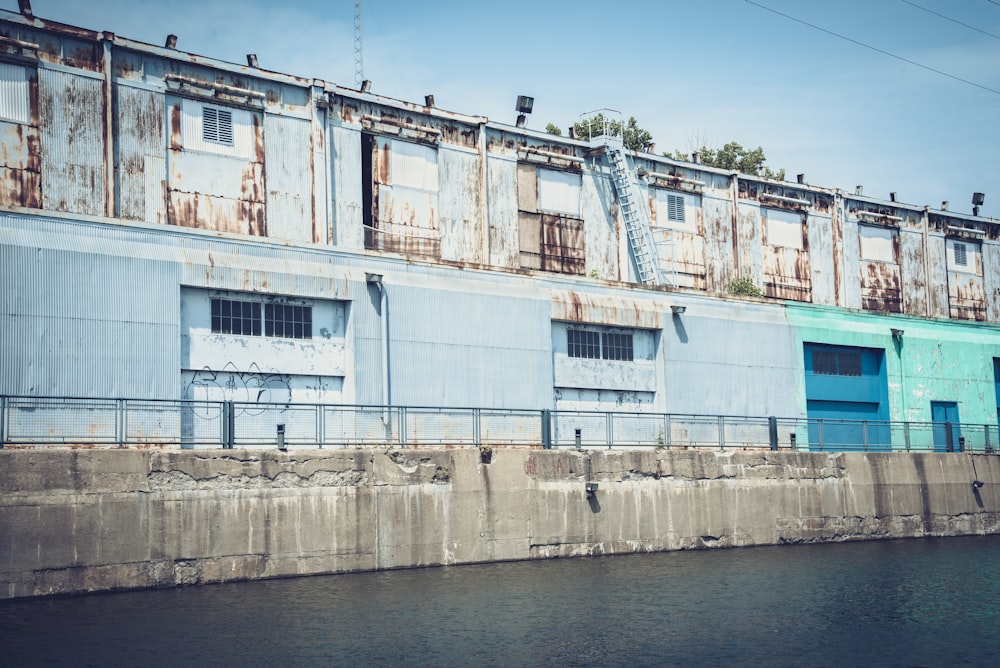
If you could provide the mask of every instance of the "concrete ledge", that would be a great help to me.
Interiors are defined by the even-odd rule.
[[[0,598],[158,587],[300,575],[495,561],[810,542],[1000,533],[1000,456],[960,454],[844,453],[636,450],[552,451],[510,448],[484,449],[439,449],[287,451],[34,450],[0,451]],[[589,480],[599,485],[590,498],[584,487]],[[973,490],[973,478],[985,484]]]

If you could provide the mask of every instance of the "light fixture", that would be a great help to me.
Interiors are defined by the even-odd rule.
[[[977,480],[972,481],[972,486],[973,490],[977,490],[983,487],[984,486],[984,482]]]
[[[983,205],[984,202],[985,194],[980,192],[974,192],[972,197],[973,211],[973,215],[979,217],[979,207]]]
[[[534,98],[529,96],[519,95],[517,98],[516,107],[516,111],[521,114],[528,114],[532,113]]]
[[[680,315],[686,312],[686,307],[681,305],[671,305],[670,307],[672,315]]]
[[[891,335],[895,341],[901,341],[904,335],[904,330],[895,328],[891,328]]]
[[[366,283],[370,285],[381,286],[383,278],[381,274],[369,273],[365,274]]]
[[[587,482],[585,485],[586,495],[588,499],[592,498],[596,495],[599,485],[597,482]]]

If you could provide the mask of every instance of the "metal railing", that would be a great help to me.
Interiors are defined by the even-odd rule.
[[[316,448],[368,446],[539,446],[547,448],[604,448],[641,447],[893,452],[1000,452],[999,426],[922,422],[862,421],[740,416],[572,411],[308,404],[280,404],[216,401],[190,401],[0,396],[0,447],[44,447],[49,446],[159,448]]]

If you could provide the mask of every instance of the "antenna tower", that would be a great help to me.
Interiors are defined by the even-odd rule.
[[[362,22],[361,4],[361,0],[355,0],[354,5],[354,58],[355,80],[356,87],[360,88],[364,79],[363,64]]]

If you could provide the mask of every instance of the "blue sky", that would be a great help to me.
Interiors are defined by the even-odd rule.
[[[866,195],[883,198],[895,190],[900,201],[937,208],[946,199],[954,211],[970,212],[972,191],[987,193],[981,214],[1000,218],[1000,122],[1000,94],[952,78],[1000,91],[1000,2],[984,0],[754,0],[761,5],[950,75],[938,74],[809,27],[742,0],[580,1],[508,0],[504,2],[363,0],[364,72],[375,93],[415,102],[432,93],[441,108],[513,124],[515,96],[526,93],[536,100],[527,126],[542,130],[549,121],[566,128],[584,112],[603,107],[618,109],[652,132],[659,151],[721,145],[733,139],[749,147],[763,146],[770,166],[805,175],[808,183],[850,191],[862,184]],[[31,0],[35,15],[161,45],[169,32],[179,35],[178,49],[245,64],[245,53],[257,53],[262,68],[354,86],[353,0],[86,0]],[[17,0],[0,0],[0,8],[17,11]],[[964,27],[931,11],[976,28]]]

